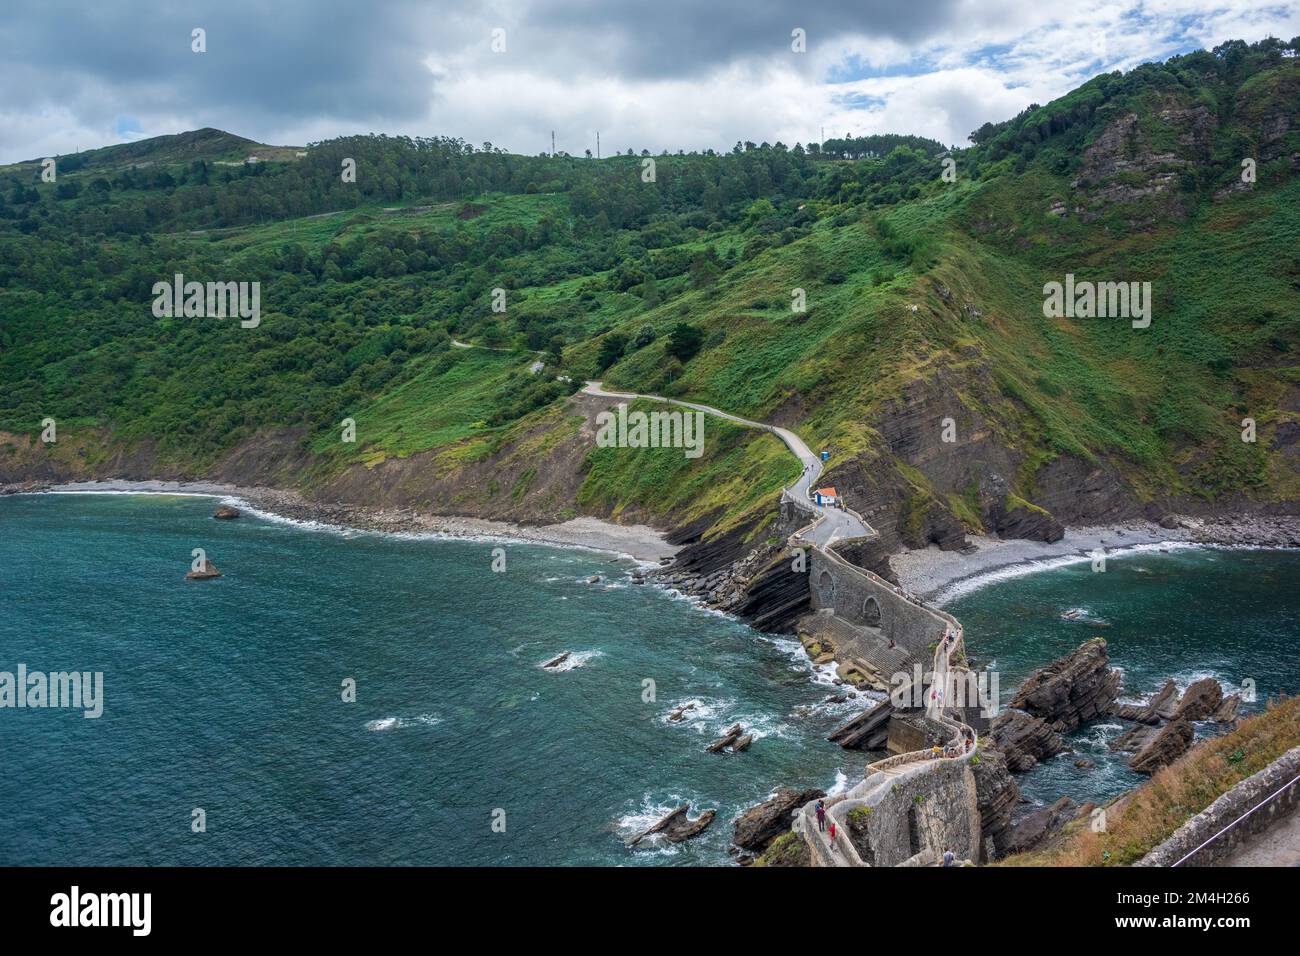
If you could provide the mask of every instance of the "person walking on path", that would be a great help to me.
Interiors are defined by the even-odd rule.
[[[830,825],[829,832],[829,836],[832,846],[834,845],[836,837],[836,824],[832,821]]]
[[[943,867],[951,867],[954,863],[955,857],[951,849],[945,849],[943,856]]]
[[[815,809],[819,830],[825,833],[825,808],[824,801],[819,799]]]

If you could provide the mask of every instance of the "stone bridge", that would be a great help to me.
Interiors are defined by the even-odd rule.
[[[606,390],[597,380],[585,384],[584,393],[614,399],[645,399],[679,405],[772,433],[799,459],[803,467],[799,478],[781,493],[780,508],[790,547],[807,552],[810,600],[814,615],[835,628],[837,651],[846,650],[861,666],[885,676],[933,657],[932,683],[926,695],[919,733],[904,734],[910,747],[933,736],[946,744],[904,751],[869,766],[862,782],[830,803],[827,815],[837,826],[834,842],[816,824],[814,803],[802,808],[794,826],[810,846],[814,861],[826,865],[922,865],[935,863],[947,848],[963,859],[978,858],[980,825],[971,760],[975,759],[978,739],[945,690],[966,676],[962,627],[952,616],[908,598],[899,588],[836,553],[842,545],[876,539],[878,534],[853,508],[813,505],[810,496],[824,464],[794,431],[738,417],[706,405],[660,396]]]
[[[941,700],[932,700],[927,706],[927,719],[947,730],[950,736],[942,745],[895,755],[869,765],[862,781],[846,792],[825,801],[825,829],[817,822],[815,800],[806,805],[796,815],[794,829],[809,846],[813,864],[825,866],[937,866],[948,849],[959,860],[978,860],[981,829],[976,780],[970,766],[978,751],[978,738],[971,727],[948,716]],[[936,686],[944,686],[949,680],[949,662],[963,653],[959,640],[936,649],[934,668]]]
[[[872,660],[872,665],[933,659],[923,721],[947,736],[945,744],[899,753],[869,765],[862,781],[845,793],[826,801],[826,830],[818,826],[814,800],[797,813],[794,828],[808,844],[814,864],[826,866],[907,866],[938,865],[947,849],[959,860],[978,860],[981,826],[975,778],[970,766],[978,751],[978,735],[953,707],[955,682],[968,680],[962,626],[953,616],[909,598],[897,586],[841,557],[834,548],[858,539],[833,535],[826,544],[819,543],[817,528],[826,518],[825,510],[806,504],[787,491],[782,494],[782,515],[787,520],[805,517],[808,522],[789,536],[790,547],[807,549],[811,607],[849,626],[854,651]],[[849,513],[867,531],[866,538],[877,534],[854,512]],[[837,832],[833,841],[829,835],[832,821]]]

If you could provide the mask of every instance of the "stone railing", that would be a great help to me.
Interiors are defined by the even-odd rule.
[[[884,796],[884,788],[895,786],[913,773],[926,773],[926,766],[935,767],[945,765],[950,761],[970,762],[977,753],[979,740],[974,728],[940,713],[938,720],[952,729],[954,735],[947,746],[956,750],[953,756],[937,755],[930,748],[894,755],[868,765],[863,781],[847,793],[826,800],[824,805],[828,819],[836,824],[836,837],[832,842],[828,829],[824,832],[817,827],[815,812],[816,800],[807,804],[796,818],[795,830],[802,834],[815,860],[823,866],[870,866],[862,858],[849,835],[848,817],[855,809],[872,806]],[[960,638],[947,649],[946,658],[950,663],[961,645]],[[898,770],[915,764],[915,769]],[[964,672],[967,668],[959,667],[955,669]]]

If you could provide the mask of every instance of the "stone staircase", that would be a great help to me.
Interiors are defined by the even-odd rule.
[[[927,707],[928,714],[954,731],[948,746],[956,748],[956,756],[935,756],[932,750],[919,750],[887,757],[868,766],[863,780],[848,791],[825,801],[827,827],[824,832],[817,826],[816,801],[808,802],[796,816],[793,828],[809,846],[814,864],[822,866],[873,866],[863,858],[850,838],[849,814],[860,808],[876,811],[893,788],[916,777],[932,773],[958,762],[968,764],[978,751],[978,740],[973,729],[964,723],[952,719],[944,714],[946,708],[932,702]],[[934,668],[937,683],[946,677],[952,659],[962,657],[961,635],[946,648],[936,648]],[[937,856],[932,847],[895,865],[932,865]],[[835,841],[830,840],[830,825],[834,821],[836,828]],[[964,808],[944,808],[943,812],[963,812]],[[968,749],[964,743],[968,735],[972,742]],[[978,820],[973,829],[978,833]]]
[[[913,661],[906,649],[898,646],[891,648],[888,641],[878,629],[854,624],[833,614],[822,612],[805,621],[803,627],[810,636],[823,643],[828,641],[836,650],[836,657],[843,662],[851,662],[867,673],[874,673],[887,687],[893,674],[910,673]]]

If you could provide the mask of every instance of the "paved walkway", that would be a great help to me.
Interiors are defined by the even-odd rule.
[[[1264,831],[1251,837],[1248,841],[1223,860],[1219,865],[1230,867],[1280,866],[1289,867],[1300,866],[1300,810],[1292,810],[1289,814],[1274,823]]]
[[[790,494],[823,517],[822,521],[807,533],[807,537],[813,544],[824,547],[837,540],[873,536],[874,530],[851,512],[817,505],[808,497],[824,466],[819,458],[796,433],[788,429],[744,418],[707,405],[655,395],[606,390],[601,381],[587,381],[582,390],[584,394],[627,401],[642,399],[666,403],[695,410],[744,426],[765,430],[777,436],[800,461],[804,468],[800,477],[788,490]]]

